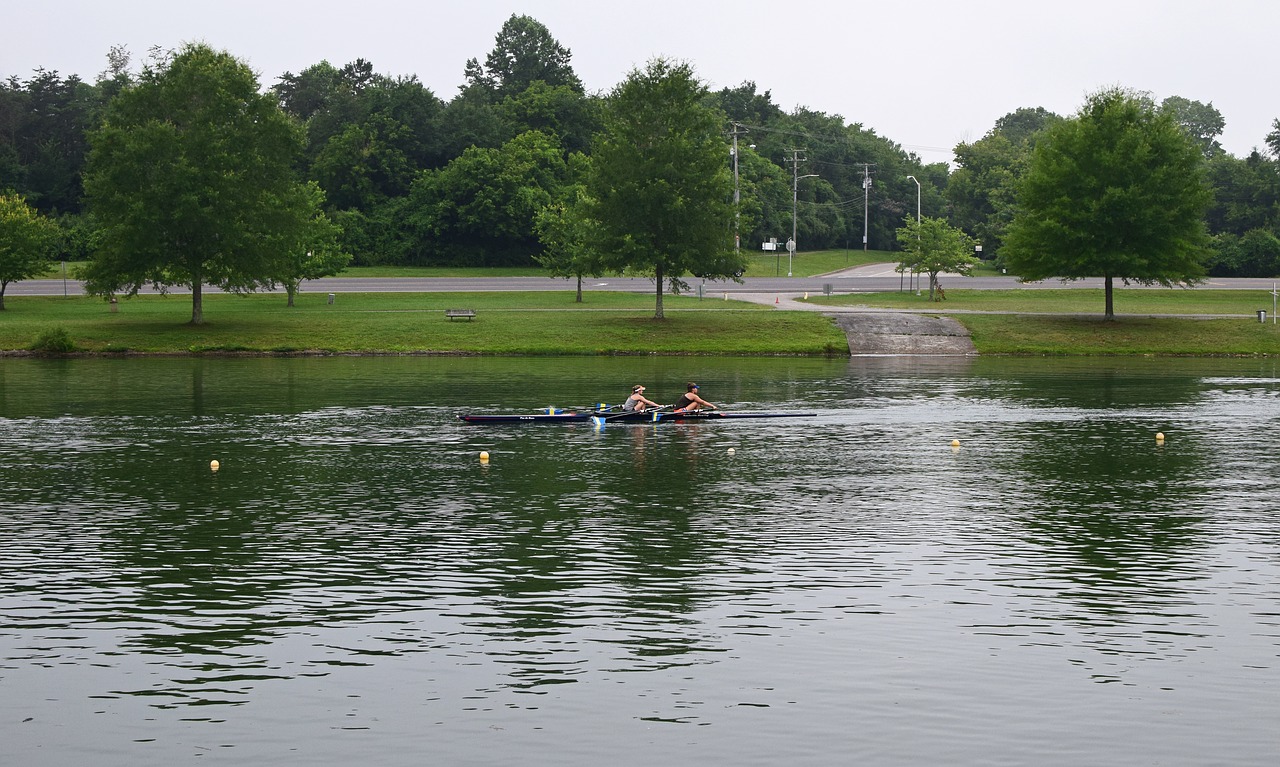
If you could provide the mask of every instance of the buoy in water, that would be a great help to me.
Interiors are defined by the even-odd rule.
[[[960,447],[961,442],[957,439],[953,439],[951,442],[951,447],[956,448]]]
[[[489,453],[486,451],[481,451],[479,455],[479,459],[481,463],[488,463],[490,459]]]
[[[1165,438],[1165,436],[1162,432],[1158,432],[1155,437],[1157,442],[1164,442]]]
[[[727,451],[728,455],[732,456],[736,453],[735,448],[731,447],[729,447]]]
[[[212,460],[210,463],[210,467],[211,471],[216,472],[220,469],[220,464],[218,460]]]

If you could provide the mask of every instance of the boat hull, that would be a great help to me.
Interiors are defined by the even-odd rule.
[[[519,424],[542,423],[565,423],[584,422],[589,420],[593,417],[591,413],[564,413],[548,414],[541,414],[504,415],[484,414],[458,414],[458,419],[466,423],[479,424]]]
[[[598,416],[593,419],[599,422],[643,423],[687,422],[744,419],[772,418],[815,417],[816,413],[771,412],[695,411],[683,413],[675,413],[667,411],[651,411],[613,415]]]

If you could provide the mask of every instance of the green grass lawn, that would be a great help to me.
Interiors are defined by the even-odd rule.
[[[247,352],[553,354],[806,354],[845,353],[846,338],[827,318],[815,313],[773,311],[771,307],[684,296],[664,296],[665,320],[654,320],[654,298],[645,294],[591,292],[583,304],[575,304],[572,291],[498,293],[338,294],[331,305],[323,293],[301,293],[296,307],[288,308],[281,294],[238,296],[216,294],[204,296],[204,326],[190,326],[191,300],[187,295],[141,296],[119,302],[116,314],[100,299],[85,297],[11,297],[0,317],[0,350],[29,349],[41,335],[61,327],[78,350],[96,352],[174,353]],[[447,308],[472,308],[478,312],[475,320],[447,320],[443,312]]]
[[[654,297],[646,293],[588,292],[582,304],[575,303],[572,288],[561,291],[454,293],[339,293],[330,305],[326,293],[302,293],[295,308],[287,308],[283,294],[205,295],[205,325],[190,326],[191,300],[187,295],[141,296],[121,301],[115,313],[99,298],[9,296],[0,318],[0,350],[24,350],[64,333],[77,350],[91,352],[181,353],[452,353],[475,354],[707,354],[742,355],[846,353],[846,339],[829,319],[816,312],[779,312],[768,306],[689,296],[664,296],[666,320],[653,320]],[[1116,321],[1103,322],[1103,291],[1092,289],[1041,290],[947,291],[948,301],[933,303],[911,292],[811,297],[809,304],[911,309],[950,316],[967,326],[980,354],[1117,355],[1280,355],[1280,327],[1256,321],[1257,309],[1270,309],[1271,295],[1264,291],[1119,289],[1115,293]],[[447,308],[473,308],[479,313],[474,321],[445,319]],[[826,269],[837,254],[831,253],[811,268]],[[1221,319],[1192,319],[1185,315],[1217,316]]]
[[[809,297],[808,303],[826,306],[858,306],[909,309],[935,309],[940,312],[973,311],[1054,314],[1084,314],[1101,316],[1106,308],[1103,289],[1074,289],[947,290],[944,302],[929,302],[926,289],[920,297],[912,291]],[[1268,291],[1145,288],[1141,289],[1115,289],[1113,303],[1116,315],[1195,314],[1253,315],[1260,309],[1271,310],[1272,299]]]

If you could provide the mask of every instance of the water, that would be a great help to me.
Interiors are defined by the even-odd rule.
[[[714,764],[1271,765],[1280,747],[1280,551],[1276,508],[1280,375],[1273,360],[831,360],[339,358],[335,359],[0,360],[0,763],[20,765],[325,764]],[[636,382],[668,402],[692,379],[725,408],[817,412],[813,419],[646,425],[465,426],[452,417],[460,410],[505,411],[621,399]]]

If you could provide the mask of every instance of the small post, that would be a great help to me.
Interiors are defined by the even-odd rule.
[[[118,313],[118,301],[116,297],[112,296],[109,300],[110,313]]]
[[[335,299],[335,295],[334,293],[330,293],[328,294],[327,303],[330,305],[334,304]]]

